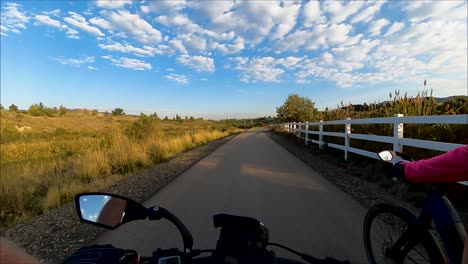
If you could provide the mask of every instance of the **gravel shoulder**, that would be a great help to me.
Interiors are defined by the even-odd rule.
[[[58,263],[68,256],[78,248],[91,242],[105,230],[87,224],[81,223],[78,218],[76,212],[75,204],[71,202],[38,217],[28,222],[13,227],[6,231],[5,236],[9,239],[14,241],[32,255],[42,262],[49,263]],[[118,194],[132,199],[139,202],[143,202],[184,172],[200,160],[236,136],[235,134],[227,137],[213,141],[207,143],[177,155],[167,162],[159,164],[131,175],[109,187],[100,191]]]

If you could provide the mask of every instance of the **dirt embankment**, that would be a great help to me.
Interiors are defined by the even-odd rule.
[[[368,208],[375,204],[384,202],[399,205],[407,208],[416,213],[419,213],[427,197],[427,195],[433,186],[420,184],[411,186],[407,192],[401,192],[391,185],[384,175],[389,168],[388,165],[382,162],[357,155],[350,154],[349,158],[346,163],[343,159],[343,151],[335,149],[319,149],[318,145],[310,143],[308,146],[304,146],[304,141],[297,139],[294,135],[282,133],[266,132],[272,139],[291,153],[303,161],[326,178],[355,199],[364,206]],[[468,187],[458,184],[449,184],[447,195],[460,215],[466,228],[468,228],[468,192]]]
[[[104,230],[87,224],[81,223],[78,219],[74,203],[69,203],[59,208],[53,210],[26,223],[18,225],[6,231],[6,237],[14,241],[32,255],[43,262],[50,263],[58,263],[82,246],[92,242]],[[130,176],[100,191],[118,194],[127,197],[139,202],[143,202],[193,165],[203,158],[234,137],[236,135],[232,135],[227,137],[210,142],[180,154],[165,163],[159,164]]]

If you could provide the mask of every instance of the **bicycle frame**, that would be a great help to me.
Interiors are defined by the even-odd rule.
[[[408,253],[415,245],[424,240],[423,234],[428,234],[423,231],[431,228],[431,222],[433,221],[442,241],[450,263],[461,263],[463,252],[464,242],[466,233],[460,218],[456,211],[453,207],[449,200],[438,191],[432,191],[419,217],[415,223],[409,226],[389,251],[388,253],[392,258],[398,262],[402,261]],[[436,254],[441,251],[435,248],[433,252],[427,252],[430,254]],[[444,260],[444,256],[436,256],[442,262]]]

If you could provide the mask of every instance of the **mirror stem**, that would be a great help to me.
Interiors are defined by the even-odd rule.
[[[184,245],[184,252],[186,253],[190,253],[192,249],[193,243],[193,238],[191,234],[184,224],[174,215],[170,212],[164,208],[155,206],[155,207],[148,208],[148,219],[151,220],[159,220],[162,218],[166,219],[175,225],[178,229],[182,236]]]

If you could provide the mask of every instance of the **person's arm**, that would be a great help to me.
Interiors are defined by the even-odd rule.
[[[464,145],[441,155],[428,159],[406,163],[404,169],[405,178],[410,182],[438,183],[447,182],[456,182],[468,180],[468,145]]]
[[[113,227],[121,223],[122,217],[124,212],[127,205],[126,201],[121,199],[111,198],[104,206],[99,215],[97,221],[99,223]]]
[[[2,237],[0,237],[0,263],[23,264],[31,264],[38,263],[40,262],[12,242]]]

